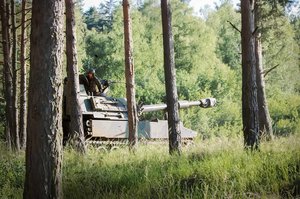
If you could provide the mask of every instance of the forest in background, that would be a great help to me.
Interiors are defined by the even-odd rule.
[[[215,97],[218,102],[217,107],[207,110],[193,109],[180,111],[180,117],[186,126],[196,130],[202,138],[208,138],[214,136],[240,136],[242,131],[241,108],[241,80],[242,76],[241,63],[241,39],[239,30],[241,26],[241,20],[239,8],[234,6],[230,1],[223,1],[214,9],[201,10],[202,18],[194,14],[192,10],[185,1],[173,0],[172,5],[172,17],[175,51],[175,62],[178,94],[180,100],[195,100],[207,97]],[[300,2],[288,2],[283,1],[279,4],[274,4],[270,1],[263,1],[262,10],[261,30],[263,50],[263,64],[265,75],[267,97],[275,135],[286,135],[300,131],[300,98],[299,94],[300,88],[299,77],[300,73],[299,48],[300,42],[299,13],[289,14],[289,8]],[[125,83],[124,69],[123,26],[122,5],[117,1],[111,0],[101,4],[97,8],[93,7],[84,12],[78,6],[77,13],[77,22],[78,54],[81,65],[82,73],[88,68],[95,68],[97,76],[103,79],[108,79]],[[153,0],[149,0],[139,4],[137,2],[132,8],[132,18],[134,55],[134,61],[136,73],[136,95],[138,103],[147,104],[165,102],[165,95],[163,65],[163,56],[160,2]],[[111,85],[110,94],[115,97],[125,96],[125,84],[119,83]],[[150,114],[150,118],[155,116]]]

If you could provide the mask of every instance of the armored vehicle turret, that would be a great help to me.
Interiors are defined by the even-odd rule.
[[[126,98],[118,98],[103,96],[94,96],[88,95],[86,88],[83,84],[80,84],[80,96],[79,100],[82,112],[84,129],[86,139],[92,142],[96,142],[98,143],[110,141],[126,141],[128,137],[128,124],[127,103]],[[168,139],[168,124],[167,120],[160,120],[156,119],[154,120],[140,120],[138,123],[138,138],[141,139],[153,140],[160,139]],[[179,101],[179,108],[182,109],[196,106],[206,108],[215,106],[216,102],[215,98],[208,98],[206,99],[202,99],[198,101]],[[144,105],[138,108],[138,114],[142,115],[143,113],[157,111],[166,111],[168,105],[164,104],[155,104],[151,105]],[[70,122],[69,116],[70,104],[64,102],[64,113],[63,117],[64,135],[64,139],[68,139],[68,126]],[[181,129],[181,135],[182,139],[194,139],[197,134],[195,131],[184,127],[182,123],[180,123]],[[65,94],[64,97],[65,102],[67,101],[67,97]]]

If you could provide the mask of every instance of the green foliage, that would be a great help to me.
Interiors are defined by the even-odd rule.
[[[217,40],[218,38],[217,45],[216,54],[220,57],[222,61],[233,69],[240,71],[240,67],[241,63],[240,56],[241,49],[240,45],[241,41],[240,33],[230,25],[233,24],[236,28],[240,28],[241,24],[240,14],[235,11],[231,3],[225,1],[217,10],[216,12],[211,12],[208,16],[208,18],[206,22],[209,26],[213,28],[217,35]]]
[[[268,90],[273,90],[278,88],[287,93],[293,93],[299,89],[298,81],[299,77],[300,70],[299,65],[299,46],[295,40],[295,31],[291,23],[287,17],[283,13],[283,8],[277,5],[277,9],[266,3],[261,5],[262,18],[260,23],[261,25],[262,38],[263,50],[264,62],[263,64],[265,69],[267,70],[275,66],[279,66],[266,76],[266,85]]]
[[[113,20],[113,16],[115,9],[117,5],[117,1],[115,0],[105,0],[107,1],[103,2],[100,4],[98,10],[96,7],[92,7],[84,13],[84,20],[87,25],[88,30],[90,30],[94,29],[98,31],[110,31],[112,27]]]
[[[208,97],[215,97],[218,101],[218,107],[209,110],[197,109],[182,111],[180,116],[186,126],[198,131],[203,138],[225,135],[234,137],[238,135],[242,128],[241,119],[241,86],[240,33],[229,24],[232,23],[235,27],[240,28],[240,15],[233,7],[230,1],[225,1],[214,11],[210,11],[206,20],[194,16],[191,9],[186,4],[178,0],[172,0],[172,25],[174,38],[175,56],[175,63],[177,78],[177,87],[179,99],[192,100]],[[262,6],[262,16],[261,27],[263,45],[264,67],[266,71],[274,66],[279,65],[266,76],[266,86],[271,112],[276,132],[283,132],[284,126],[288,126],[290,130],[284,132],[292,132],[298,125],[296,120],[287,119],[278,123],[277,118],[282,118],[291,113],[282,111],[276,112],[277,107],[285,107],[284,102],[277,96],[289,96],[294,99],[299,95],[299,44],[295,42],[298,37],[289,19],[282,14],[283,10],[278,4],[276,9],[265,1]],[[165,94],[163,60],[163,48],[160,5],[158,0],[148,0],[138,7],[132,7],[132,16],[133,50],[135,70],[136,93],[137,101],[146,104],[160,103],[165,101]],[[84,68],[95,68],[98,76],[104,79],[116,80],[125,83],[124,66],[123,15],[121,5],[115,5],[112,10],[107,0],[103,14],[95,8],[85,13],[85,20],[89,19],[95,25],[87,31],[85,39],[86,43],[86,58],[84,62]],[[113,84],[111,88],[111,95],[117,97],[125,97],[125,84]],[[111,21],[109,28],[101,29],[98,23],[104,13]],[[297,103],[292,103],[290,108],[299,114]],[[162,114],[156,113],[149,116],[150,118]],[[296,17],[293,24],[297,28]],[[86,21],[88,27],[90,22]]]
[[[278,91],[273,93],[275,96],[271,98],[270,97],[269,103],[270,101],[270,112],[272,116],[273,122],[273,126],[275,135],[285,135],[298,131],[300,128],[300,97],[299,95],[289,94],[283,93]]]
[[[222,99],[236,97],[235,92],[237,88],[235,72],[226,65],[216,56],[215,52],[217,43],[216,38],[217,36],[212,28],[206,25],[204,21],[192,15],[192,11],[185,3],[175,0],[172,2],[173,22],[173,29],[175,49],[175,59],[178,91],[180,99],[192,100],[212,96],[223,102]],[[138,9],[132,9],[132,24],[134,55],[134,61],[136,76],[136,86],[137,100],[146,104],[155,103],[159,103],[165,100],[165,93],[163,63],[162,29],[161,24],[156,22],[161,21],[161,13],[159,3],[153,1],[146,1],[144,5]],[[98,75],[102,78],[124,81],[124,62],[123,29],[123,17],[121,7],[117,7],[114,13],[112,30],[108,31],[89,31],[86,40],[88,57],[85,62],[87,67],[91,66],[95,68]],[[124,96],[124,85],[119,84],[113,86],[111,95],[115,96]],[[194,117],[198,118],[202,115],[201,111],[195,111]],[[190,117],[183,112],[182,118]],[[194,123],[190,126],[200,126]],[[202,132],[198,127],[195,130]],[[207,117],[211,118],[209,112]]]
[[[195,143],[195,145],[185,148],[182,156],[169,156],[167,145],[141,145],[135,154],[129,153],[127,148],[117,150],[107,153],[102,153],[91,148],[85,156],[79,156],[74,150],[66,149],[64,154],[63,173],[63,188],[64,198],[153,198],[254,198],[288,198],[299,197],[300,163],[299,133],[289,137],[282,138],[263,144],[260,152],[248,152],[243,150],[241,138],[229,139],[212,139]],[[22,198],[22,194],[24,174],[24,154],[9,154],[1,144],[0,179],[0,198]]]
[[[86,55],[85,48],[86,44],[85,43],[85,38],[84,40],[86,33],[86,25],[83,20],[83,17],[81,12],[80,7],[76,6],[75,9],[75,16],[76,24],[75,22],[76,32],[76,36],[77,54],[77,58],[78,68],[80,69],[82,66],[83,60],[86,59]]]
[[[100,31],[102,29],[101,16],[96,7],[91,7],[89,10],[84,13],[84,21],[87,25],[87,28],[90,30],[94,28],[95,29],[96,29]]]
[[[22,198],[23,194],[24,177],[25,172],[24,159],[24,153],[13,153],[9,152],[2,141],[0,141],[0,198]]]

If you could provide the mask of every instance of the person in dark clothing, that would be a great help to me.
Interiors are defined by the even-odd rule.
[[[95,75],[95,70],[93,69],[89,69],[91,70],[88,70],[85,76],[85,79],[84,84],[89,95],[98,96],[105,96],[108,90],[108,87],[109,85],[107,80],[102,80],[100,81]]]

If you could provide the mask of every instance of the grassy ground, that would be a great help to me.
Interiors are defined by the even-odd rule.
[[[198,142],[193,146],[185,148],[182,156],[169,156],[167,145],[156,145],[140,146],[136,154],[131,154],[125,149],[121,149],[107,153],[100,153],[91,149],[86,156],[80,156],[70,149],[66,149],[64,154],[63,181],[64,198],[74,199],[79,198],[293,198],[300,197],[300,135],[296,134],[289,137],[280,138],[268,143],[263,143],[259,152],[245,152],[242,147],[242,140],[236,139],[229,140],[225,138]],[[3,143],[0,147],[0,198],[22,198],[22,193],[24,173],[24,153],[14,154],[6,152]]]

